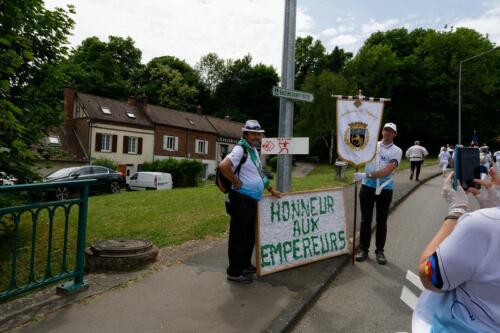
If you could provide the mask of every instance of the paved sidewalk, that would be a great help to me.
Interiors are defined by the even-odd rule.
[[[305,310],[310,302],[316,299],[342,266],[350,261],[350,256],[345,255],[260,278],[250,285],[240,285],[227,282],[225,276],[227,242],[219,241],[211,248],[193,255],[183,262],[152,273],[129,285],[125,288],[117,289],[71,304],[40,319],[13,331],[16,332],[65,332],[79,333],[108,332],[132,333],[167,332],[280,332],[290,328]],[[394,207],[421,183],[439,173],[437,166],[423,167],[421,175],[422,182],[409,181],[409,170],[400,171],[395,175],[396,187],[393,202]],[[351,236],[354,187],[350,186],[346,190],[345,197]]]

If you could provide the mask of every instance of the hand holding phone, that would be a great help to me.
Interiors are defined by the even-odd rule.
[[[473,180],[480,178],[480,165],[479,150],[478,148],[466,147],[457,146],[455,150],[454,157],[454,181],[453,185],[456,190],[457,188],[457,184],[460,183],[464,190],[471,188],[481,189],[481,185]]]

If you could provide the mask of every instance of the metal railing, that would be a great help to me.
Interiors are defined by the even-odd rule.
[[[12,244],[6,255],[10,255],[10,275],[7,290],[0,290],[0,302],[4,301],[18,295],[72,278],[74,280],[63,284],[57,288],[58,293],[69,294],[87,287],[84,278],[86,233],[89,187],[95,180],[89,180],[81,180],[58,182],[28,184],[8,186],[0,186],[0,194],[45,193],[49,193],[55,189],[64,187],[78,193],[78,197],[65,200],[43,202],[43,200],[26,204],[16,204],[10,207],[0,208],[0,223],[4,233],[3,238],[9,238]],[[78,208],[78,217],[76,241],[75,268],[68,267],[68,250],[70,214],[74,206]],[[55,262],[53,254],[55,214],[62,210],[64,212],[63,221],[62,255],[61,262]],[[46,255],[38,254],[37,241],[37,228],[41,223],[42,215],[48,216],[47,235],[47,246]],[[31,233],[31,241],[27,244],[21,244],[20,233],[22,223],[30,223]],[[18,258],[20,247],[29,251],[29,262],[28,267],[19,267]],[[37,260],[41,255],[46,261],[40,265],[44,266],[41,278],[37,276],[37,268],[40,264]],[[18,276],[19,270],[29,270],[26,281],[22,281]]]

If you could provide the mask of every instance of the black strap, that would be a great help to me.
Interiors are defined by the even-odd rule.
[[[235,176],[237,174],[239,174],[242,164],[244,164],[246,162],[248,155],[248,153],[246,149],[243,145],[239,144],[237,145],[240,146],[241,146],[243,150],[243,154],[242,158],[241,158],[239,163],[234,172]],[[238,178],[239,180],[239,177]]]

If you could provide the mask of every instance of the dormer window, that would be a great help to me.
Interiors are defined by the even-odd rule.
[[[59,145],[57,146],[61,145],[59,136],[52,135],[48,137],[48,140],[49,144],[54,145]]]
[[[135,119],[136,117],[134,113],[129,111],[126,112],[126,113],[129,118]]]
[[[195,125],[194,121],[190,120],[192,119],[186,118],[191,125],[194,126]]]
[[[110,115],[112,114],[110,109],[107,107],[101,106],[101,111],[105,114]]]

